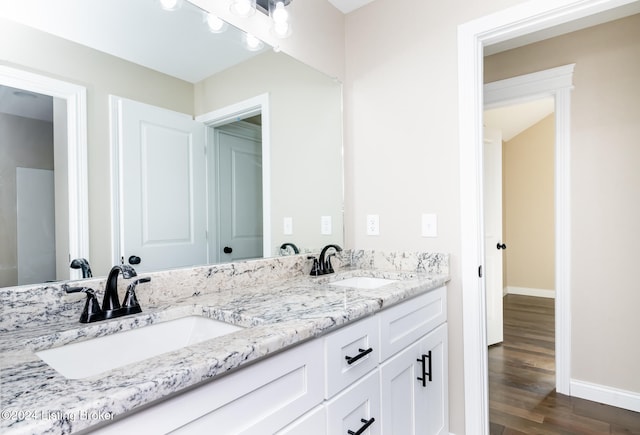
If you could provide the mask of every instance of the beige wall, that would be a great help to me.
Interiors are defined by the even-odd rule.
[[[628,341],[640,328],[638,279],[627,271],[635,271],[640,261],[640,200],[640,147],[638,143],[640,129],[640,14],[594,28],[490,57],[485,62],[486,81],[492,81],[570,63],[576,63],[571,105],[571,185],[572,243],[571,254],[572,378],[640,393],[640,377],[636,374],[640,363],[640,347]]]
[[[48,35],[0,18],[0,60],[5,64],[81,85],[87,87],[88,121],[88,144],[90,260],[95,275],[106,275],[111,265],[111,221],[110,188],[111,184],[110,163],[108,95],[112,94],[186,113],[193,113],[193,85],[65,40]]]
[[[438,251],[451,253],[452,280],[448,288],[450,433],[464,434],[463,333],[462,294],[460,278],[460,237],[458,111],[458,26],[471,20],[522,2],[515,0],[464,1],[377,0],[346,16],[345,145],[346,226],[347,246],[368,249]],[[434,212],[438,218],[438,238],[421,238],[420,214]],[[380,214],[380,236],[367,236],[365,229],[366,214]]]
[[[53,153],[53,123],[0,113],[0,241],[0,287],[17,285],[18,281],[17,262],[17,220],[16,167],[53,170],[54,166]]]
[[[504,286],[509,287],[518,287],[551,290],[555,288],[554,277],[555,246],[554,227],[554,165],[555,121],[553,113],[503,144],[503,238],[508,247],[504,252]]]

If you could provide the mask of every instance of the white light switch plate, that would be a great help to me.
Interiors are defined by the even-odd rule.
[[[331,216],[321,216],[321,234],[324,235],[331,235],[332,233],[332,220]]]
[[[437,237],[437,214],[429,213],[431,214],[422,214],[422,237]]]
[[[293,233],[293,222],[292,217],[284,217],[283,222],[283,234],[286,235],[292,235]]]
[[[367,235],[375,235],[373,236],[379,235],[379,215],[367,215],[366,222],[366,229]]]

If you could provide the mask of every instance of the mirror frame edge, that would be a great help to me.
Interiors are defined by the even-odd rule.
[[[68,226],[69,261],[73,258],[88,258],[89,254],[88,197],[87,123],[87,92],[85,87],[60,80],[44,75],[5,65],[0,65],[0,84],[46,95],[66,100],[67,158]],[[81,271],[70,269],[69,279],[81,279]]]

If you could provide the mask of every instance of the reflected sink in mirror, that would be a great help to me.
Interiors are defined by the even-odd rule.
[[[62,375],[69,379],[81,379],[92,376],[165,353],[244,329],[245,328],[200,316],[190,316],[91,339],[37,352],[36,355]]]
[[[381,287],[398,281],[398,280],[382,278],[368,277],[352,277],[329,283],[330,285],[342,287],[347,287],[361,289],[373,289]]]

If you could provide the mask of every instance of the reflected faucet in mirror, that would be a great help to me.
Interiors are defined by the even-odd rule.
[[[114,266],[109,273],[105,287],[102,307],[99,306],[96,295],[95,290],[85,287],[70,287],[66,284],[61,287],[68,293],[84,292],[87,296],[84,308],[81,314],[80,323],[90,323],[103,320],[120,317],[141,312],[141,307],[135,294],[135,290],[138,284],[150,282],[152,278],[148,277],[138,279],[129,284],[121,307],[117,291],[117,284],[118,276],[122,273],[124,279],[134,278],[138,275],[133,267],[124,264]]]
[[[82,273],[82,278],[89,278],[93,276],[92,273],[89,263],[85,258],[75,258],[70,264],[70,268],[75,269],[81,269]]]
[[[298,254],[300,253],[299,249],[295,244],[288,242],[282,244],[279,249],[280,251],[280,255],[284,256],[287,255],[293,255]]]

